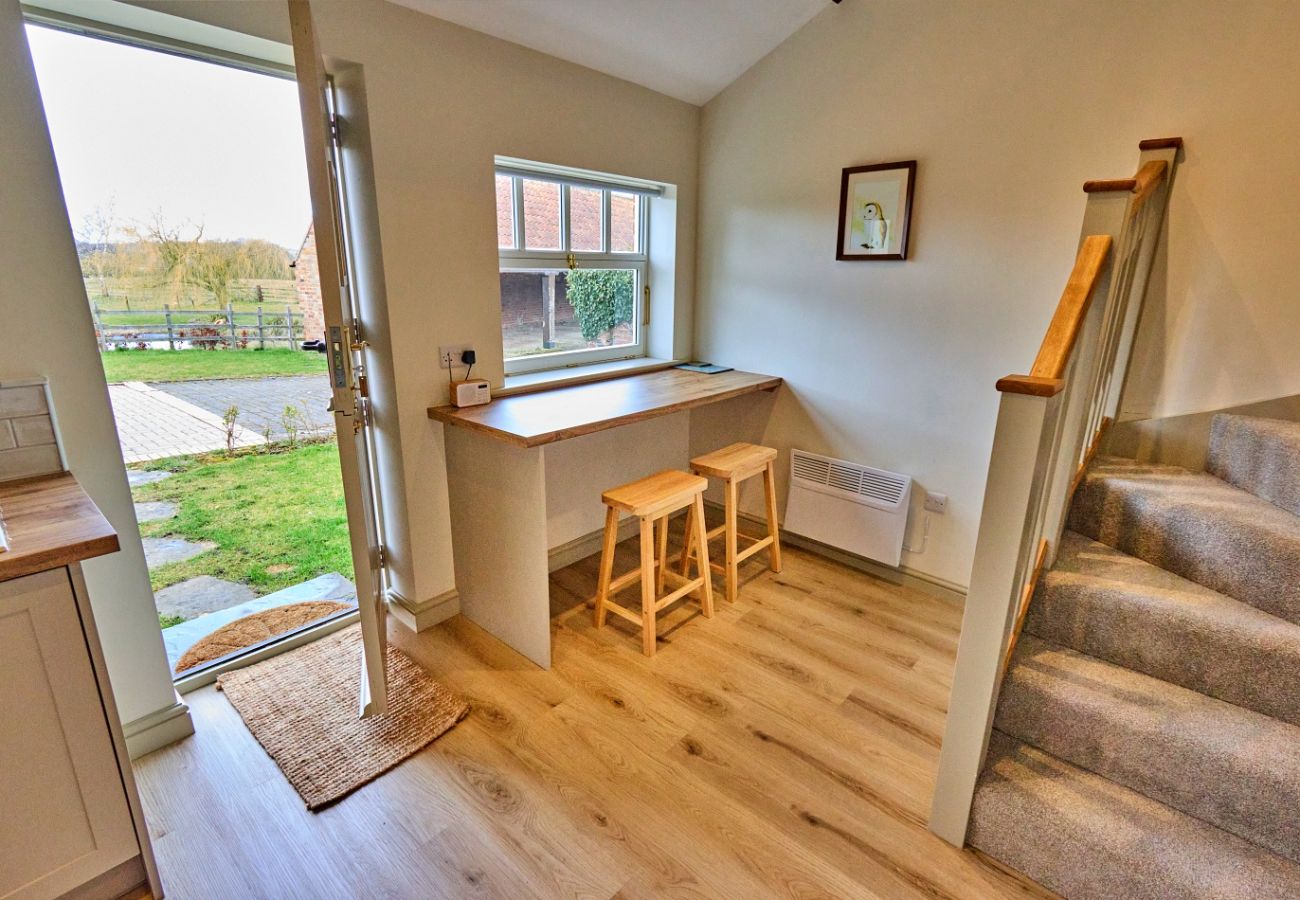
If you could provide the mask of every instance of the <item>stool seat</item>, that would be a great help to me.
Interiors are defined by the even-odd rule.
[[[665,510],[675,510],[683,507],[696,495],[707,489],[708,484],[705,478],[681,471],[667,470],[606,491],[602,495],[602,500],[605,504],[638,517],[650,516]]]
[[[691,468],[696,474],[722,479],[724,491],[724,524],[706,531],[702,545],[721,535],[725,540],[725,565],[711,565],[725,575],[727,601],[736,602],[739,583],[739,563],[764,549],[769,549],[769,567],[772,572],[781,572],[780,540],[776,509],[774,463],[778,456],[777,449],[749,443],[739,442],[691,459]],[[743,481],[762,475],[768,534],[763,538],[754,538],[740,534],[738,527],[739,486]],[[688,532],[680,560],[680,571],[685,575],[697,544],[693,534]],[[739,547],[739,540],[742,536],[752,543],[742,551]]]
[[[758,473],[777,457],[777,449],[748,443],[740,442],[691,459],[691,466],[697,473],[724,479],[743,478],[747,475]]]
[[[668,470],[606,491],[602,494],[606,515],[597,594],[594,600],[596,628],[603,628],[609,612],[640,626],[642,632],[643,652],[647,657],[655,655],[657,613],[691,593],[699,592],[704,617],[712,619],[714,612],[704,515],[703,494],[709,485],[706,478],[680,471]],[[667,554],[668,521],[670,514],[686,508],[688,541],[693,537],[702,548],[698,562],[698,577],[691,579],[686,565],[678,572],[670,571]],[[640,519],[640,567],[615,578],[612,571],[618,538],[618,526],[620,509]],[[639,614],[613,601],[614,595],[637,580],[641,587],[641,610]],[[669,580],[673,581],[674,589],[664,593]]]

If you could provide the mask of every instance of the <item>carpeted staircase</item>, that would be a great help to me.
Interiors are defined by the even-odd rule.
[[[1213,423],[1206,473],[1106,457],[1093,464],[1076,494],[1053,569],[1041,579],[1001,694],[992,742],[971,815],[970,844],[1072,900],[1166,898],[1241,900],[1300,898],[1300,423],[1220,414]]]

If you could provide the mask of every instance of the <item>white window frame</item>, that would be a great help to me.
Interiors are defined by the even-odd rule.
[[[577,173],[568,177],[544,170],[536,172],[512,166],[510,171],[496,173],[512,178],[513,247],[499,249],[499,271],[569,271],[571,258],[578,268],[607,269],[629,269],[636,272],[633,311],[634,342],[620,346],[542,353],[504,359],[506,376],[628,359],[642,358],[647,355],[647,326],[644,317],[649,265],[649,197],[653,193],[632,182],[607,181],[594,173]],[[560,185],[560,248],[555,250],[528,250],[524,216],[522,183],[525,178],[555,182]],[[570,191],[574,188],[597,189],[602,192],[602,251],[575,250],[571,248],[570,213]],[[611,211],[611,193],[630,193],[637,196],[637,248],[631,252],[610,251]]]

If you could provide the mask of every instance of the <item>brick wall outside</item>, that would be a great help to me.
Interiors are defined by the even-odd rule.
[[[505,175],[496,175],[495,185],[496,189],[496,198],[498,245],[499,248],[513,248],[512,187],[512,179]]]
[[[308,231],[294,267],[296,292],[299,311],[303,314],[304,340],[324,340],[325,331],[316,244],[313,225]]]
[[[524,179],[522,188],[524,220],[528,249],[542,250],[559,248],[560,240],[560,187],[555,183]],[[570,192],[570,234],[571,248],[576,251],[601,252],[601,196],[599,191],[574,187]],[[612,191],[610,207],[611,252],[634,252],[637,248],[637,196]],[[497,175],[496,180],[497,227],[498,247],[503,248],[514,247],[511,180],[508,176]]]
[[[502,273],[500,277],[502,321],[503,326],[536,325],[540,332],[542,320],[542,285],[543,275],[524,273]],[[561,274],[556,279],[556,325],[572,323],[575,319],[575,313],[567,298],[565,275]]]

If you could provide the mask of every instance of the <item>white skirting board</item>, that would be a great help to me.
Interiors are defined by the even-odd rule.
[[[964,604],[967,592],[967,586],[939,578],[903,565],[892,567],[878,562],[788,531],[783,526],[780,531],[782,541],[892,583],[913,588],[954,603]],[[767,527],[764,519],[742,511],[738,515],[739,520],[750,525],[755,533],[763,533]],[[706,508],[721,515],[723,505],[706,500]]]
[[[188,707],[177,694],[174,704],[123,724],[123,732],[129,757],[133,760],[192,735],[195,731]]]
[[[388,591],[389,609],[392,616],[405,627],[416,632],[424,631],[460,613],[460,596],[454,588],[422,602],[412,600],[393,590]]]

